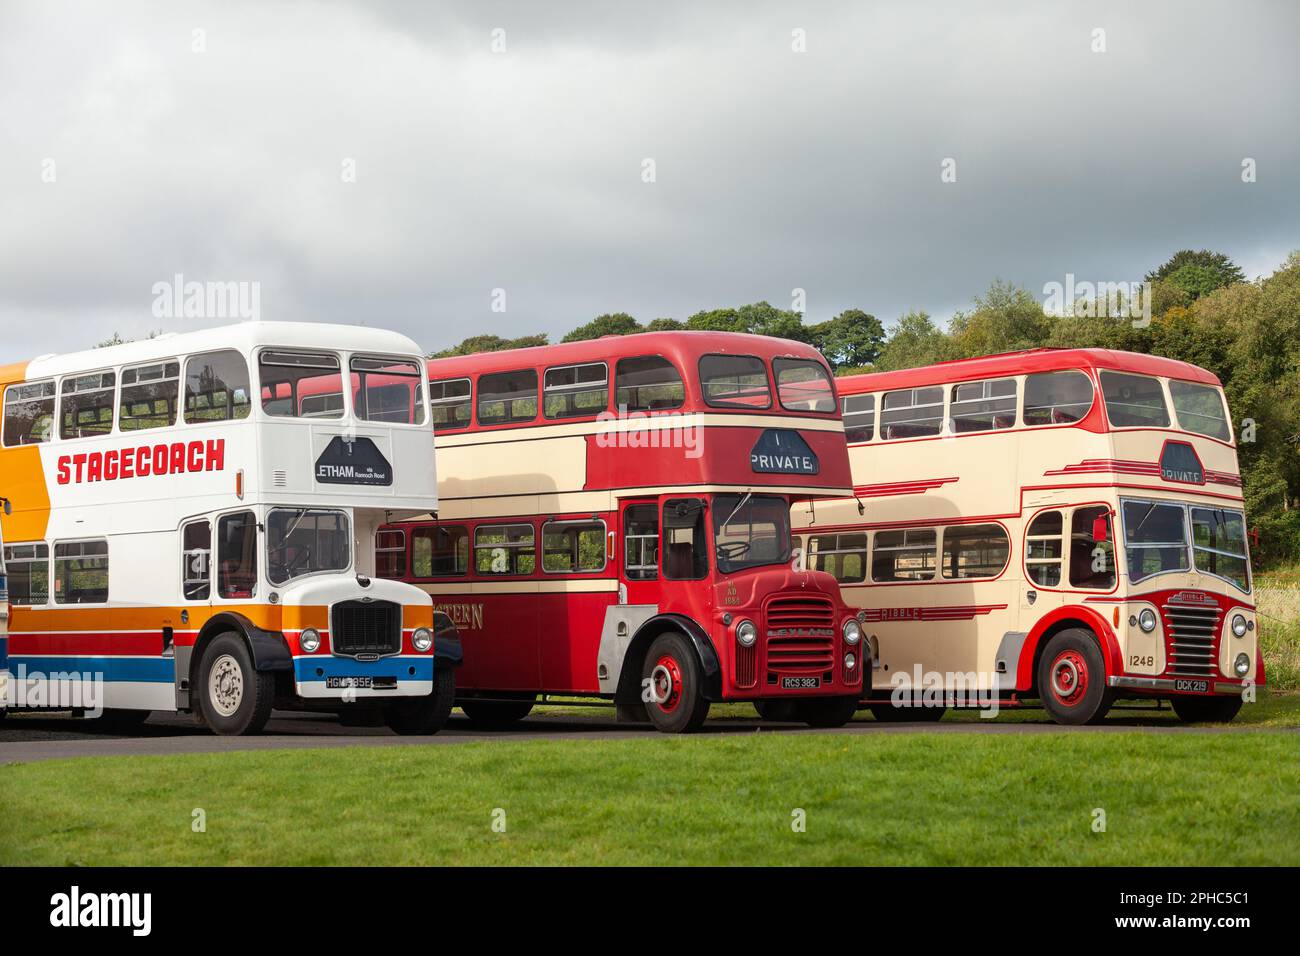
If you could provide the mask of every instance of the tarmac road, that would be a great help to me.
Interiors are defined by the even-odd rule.
[[[275,712],[262,735],[243,737],[217,737],[185,715],[157,714],[129,736],[93,731],[92,725],[66,717],[15,713],[0,722],[0,764],[91,756],[160,755],[260,750],[383,746],[442,745],[491,740],[546,740],[623,739],[654,736],[650,727],[616,724],[609,711],[597,710],[591,715],[550,714],[542,708],[508,730],[486,731],[477,729],[456,712],[441,733],[427,737],[398,736],[382,726],[344,726],[335,715]],[[1044,716],[1042,722],[974,721],[927,723],[881,723],[865,716],[841,728],[831,730],[745,719],[725,718],[706,722],[702,734],[787,733],[797,734],[956,733],[1008,734],[1142,732],[1161,733],[1248,733],[1257,728],[1246,726],[1195,727],[1154,721],[1140,714],[1113,717],[1104,724],[1092,727],[1058,727]]]

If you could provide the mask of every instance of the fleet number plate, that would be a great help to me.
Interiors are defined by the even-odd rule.
[[[819,689],[821,677],[784,677],[781,681],[781,687],[785,690],[800,690]]]

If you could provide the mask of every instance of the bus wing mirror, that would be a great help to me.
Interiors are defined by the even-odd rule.
[[[1109,523],[1104,515],[1094,519],[1092,525],[1092,540],[1096,543],[1102,543],[1109,540]]]
[[[3,499],[3,513],[7,516],[12,515],[12,508],[10,500],[6,498]]]

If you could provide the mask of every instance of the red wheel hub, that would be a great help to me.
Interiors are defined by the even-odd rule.
[[[1056,700],[1064,706],[1073,706],[1079,704],[1087,693],[1088,685],[1088,665],[1082,654],[1078,650],[1069,649],[1059,653],[1051,665],[1050,674],[1051,690]]]
[[[651,673],[651,684],[655,701],[662,711],[670,714],[680,704],[682,697],[682,671],[678,662],[671,655],[663,655],[657,661]]]

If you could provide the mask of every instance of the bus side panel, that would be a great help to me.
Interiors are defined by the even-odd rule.
[[[538,602],[540,622],[541,686],[554,693],[598,693],[597,660],[606,608],[617,603],[617,590],[593,591],[566,591],[542,594]],[[603,586],[607,584],[618,586],[614,580],[588,580],[574,582],[574,584]]]

